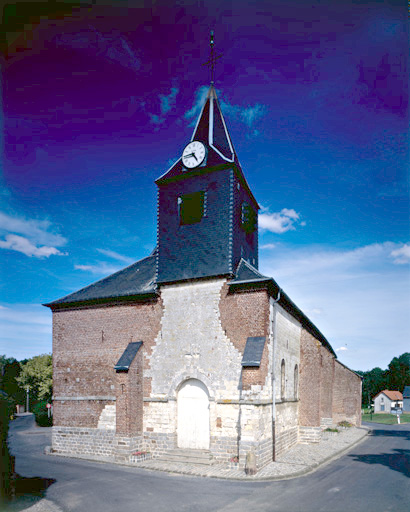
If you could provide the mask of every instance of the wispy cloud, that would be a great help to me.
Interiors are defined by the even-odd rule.
[[[158,116],[160,115],[149,113],[150,121],[152,124],[156,125],[160,125],[164,123],[165,122],[165,118]]]
[[[272,243],[268,243],[266,244],[262,244],[259,248],[262,250],[269,250],[275,248],[277,244]]]
[[[209,87],[203,85],[198,88],[195,92],[195,97],[194,102],[191,109],[184,113],[184,117],[187,119],[193,119],[191,124],[195,124],[196,119],[199,115],[202,108],[205,103]]]
[[[104,276],[109,275],[118,271],[124,267],[120,265],[111,265],[104,262],[99,262],[91,265],[75,265],[74,268],[81,271],[90,272],[91,274]]]
[[[114,251],[102,249],[97,249],[98,252],[110,258],[129,264],[134,263],[135,259],[125,256],[122,255]]]
[[[150,118],[150,122],[155,125],[160,125],[164,123],[166,119],[166,115],[174,108],[176,101],[176,97],[179,91],[178,87],[172,87],[171,92],[167,95],[160,94],[158,98],[160,105],[160,115],[148,112]]]
[[[340,347],[335,349],[336,352],[346,351],[348,350],[346,346],[342,346]]]
[[[259,130],[254,127],[266,114],[267,110],[266,106],[259,104],[249,105],[245,107],[239,105],[235,105],[221,99],[221,105],[222,111],[232,118],[235,118],[245,124],[249,128],[248,135],[250,137],[254,137],[259,135]]]
[[[0,248],[12,250],[25,254],[26,256],[39,258],[48,257],[51,255],[65,255],[57,247],[65,245],[67,241],[64,237],[51,231],[52,225],[48,220],[25,219],[21,217],[13,216],[0,212],[0,235],[5,237],[0,242]]]
[[[240,105],[235,105],[221,98],[220,105],[223,113],[233,119],[235,119],[246,125],[249,129],[253,129],[248,133],[256,136],[259,132],[255,128],[255,126],[260,119],[267,113],[267,109],[264,105],[260,104],[249,105],[245,107]],[[194,102],[191,108],[185,112],[184,117],[192,120],[191,125],[194,125],[206,100],[209,88],[208,86],[201,86],[196,90]],[[220,95],[220,91],[216,90],[219,97]]]
[[[386,367],[391,359],[408,350],[408,343],[410,299],[409,288],[410,274],[407,266],[395,264],[392,258],[392,253],[402,248],[403,244],[384,242],[343,250],[327,247],[288,248],[281,243],[280,250],[261,252],[260,270],[265,275],[272,276],[292,299],[313,321],[334,347],[348,346],[350,350],[338,352],[348,366],[354,369],[370,369],[376,366]]]
[[[174,106],[176,101],[176,97],[179,91],[179,89],[175,87],[172,87],[169,95],[159,95],[160,101],[161,113],[164,114],[168,113]]]
[[[405,264],[410,263],[410,244],[406,244],[404,245],[398,249],[392,250],[391,255],[394,259],[394,263],[397,264]]]
[[[127,41],[123,35],[114,31],[110,33],[103,34],[90,24],[89,28],[77,33],[69,33],[61,34],[56,37],[56,45],[63,46],[83,50],[103,58],[117,63],[124,67],[131,69],[134,71],[139,71],[141,66],[141,61],[134,50]]]
[[[300,215],[293,209],[284,208],[279,212],[269,213],[269,211],[265,209],[262,209],[262,213],[259,214],[258,220],[260,229],[272,232],[272,233],[281,234],[286,232],[290,230],[294,230],[297,223],[303,225],[303,223],[300,223]]]
[[[0,240],[0,248],[4,249],[8,249],[23,253],[27,256],[31,257],[33,256],[38,258],[47,257],[51,255],[60,255],[62,254],[59,250],[54,247],[44,246],[37,247],[30,242],[27,238],[17,235],[6,235],[5,240]]]

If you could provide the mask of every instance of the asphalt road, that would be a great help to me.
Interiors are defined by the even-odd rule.
[[[16,458],[16,470],[33,487],[49,486],[42,494],[65,512],[133,512],[146,511],[150,512],[221,511],[225,512],[260,511],[307,512],[377,512],[409,510],[410,496],[410,424],[389,426],[372,424],[373,434],[347,454],[337,460],[331,462],[309,475],[295,479],[269,482],[241,482],[182,476],[149,471],[110,464],[43,455],[43,447],[50,443],[50,429],[33,428],[31,417],[21,417],[12,423],[9,445]],[[11,507],[13,511],[23,510],[40,499],[40,495],[34,496],[29,494],[22,497]],[[44,480],[30,480],[39,476]]]

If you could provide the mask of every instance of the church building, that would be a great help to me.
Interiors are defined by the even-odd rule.
[[[360,425],[361,378],[341,363],[326,338],[271,277],[258,271],[258,204],[245,178],[218,102],[212,83],[191,139],[174,165],[155,181],[158,188],[157,246],[150,255],[120,271],[63,298],[47,304],[53,313],[53,390],[54,418],[52,449],[55,453],[127,463],[136,451],[160,458],[175,452],[197,453],[223,465],[238,456],[240,467],[244,467],[246,456],[252,452],[259,470],[297,442],[317,442],[325,428],[344,420]]]

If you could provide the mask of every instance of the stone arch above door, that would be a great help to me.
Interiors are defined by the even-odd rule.
[[[190,379],[195,379],[201,381],[205,385],[210,401],[214,400],[213,384],[211,380],[205,374],[195,368],[194,370],[186,371],[181,372],[175,375],[171,382],[168,392],[168,396],[171,400],[172,398],[176,399],[179,389],[183,386],[184,382]]]
[[[177,397],[177,439],[179,448],[192,449],[209,449],[210,437],[209,393],[207,388],[204,383],[197,379],[192,378],[184,381],[178,390]]]

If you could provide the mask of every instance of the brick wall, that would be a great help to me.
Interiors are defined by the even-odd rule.
[[[54,404],[54,424],[64,426],[97,427],[99,417],[105,405],[114,403],[108,399],[116,396],[116,377],[114,366],[130,341],[144,341],[143,350],[149,352],[159,330],[162,311],[160,303],[156,303],[97,307],[55,311],[53,315],[53,390],[55,399]],[[77,401],[72,398],[83,398]],[[84,400],[89,396],[91,400]],[[66,398],[72,400],[60,400]]]
[[[361,378],[336,360],[335,365],[333,392],[333,419],[334,423],[346,420],[359,427],[361,423]]]
[[[335,358],[323,345],[320,350],[321,368],[321,377],[320,400],[321,398],[320,411],[321,425],[328,427],[332,417],[333,391],[334,369],[334,364]]]
[[[221,291],[221,299],[219,307],[222,328],[229,339],[241,354],[243,354],[246,342],[248,337],[257,336],[266,336],[266,341],[260,367],[256,368],[244,368],[242,374],[242,388],[245,390],[250,390],[252,386],[265,386],[266,379],[268,375],[269,367],[269,351],[268,347],[269,339],[269,297],[266,290],[256,290],[229,294],[229,289],[226,283]]]
[[[299,416],[299,425],[307,427],[320,427],[321,405],[321,346],[320,342],[304,329],[302,329],[301,336],[300,382],[299,383],[299,395],[300,399]]]
[[[116,430],[117,434],[128,435],[132,435],[141,434],[143,429],[143,352],[140,348],[128,371],[118,371],[116,376],[117,380],[116,421]]]

